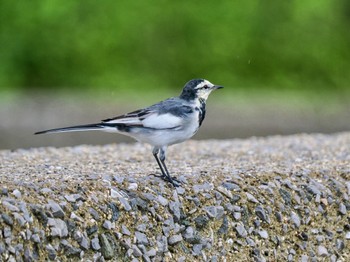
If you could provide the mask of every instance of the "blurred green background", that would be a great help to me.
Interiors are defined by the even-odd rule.
[[[204,78],[227,87],[212,100],[213,119],[224,109],[234,113],[226,115],[228,124],[219,127],[227,130],[216,137],[215,127],[220,123],[208,124],[204,138],[213,137],[217,138],[242,137],[254,135],[285,134],[299,132],[334,132],[348,129],[349,100],[350,60],[350,4],[349,0],[269,1],[119,1],[17,0],[0,0],[0,54],[1,136],[0,148],[11,148],[44,145],[48,140],[25,139],[26,135],[17,135],[10,139],[16,128],[30,132],[37,129],[96,121],[93,117],[103,118],[134,109],[179,93],[184,83],[193,78]],[[90,140],[77,141],[77,134],[70,141],[66,135],[60,140],[50,140],[49,145],[66,145],[83,142],[90,143]],[[84,112],[73,118],[67,109]],[[50,109],[66,112],[62,116],[55,112]],[[261,116],[261,109],[268,113]],[[256,123],[251,126],[243,121]],[[298,123],[293,126],[293,118]],[[277,118],[276,111],[281,111]]]

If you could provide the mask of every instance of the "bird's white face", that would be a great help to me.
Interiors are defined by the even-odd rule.
[[[211,83],[207,80],[204,80],[204,81],[200,83],[195,87],[196,93],[198,98],[201,98],[206,100],[211,92],[216,89],[215,85]]]

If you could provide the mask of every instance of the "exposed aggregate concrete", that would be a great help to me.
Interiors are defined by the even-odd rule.
[[[183,184],[176,189],[153,174],[157,167],[149,146],[141,144],[115,144],[103,146],[80,146],[68,148],[39,148],[27,150],[0,151],[0,261],[36,261],[40,260],[65,261],[212,261],[350,261],[350,180],[350,132],[331,135],[297,135],[285,137],[252,138],[245,140],[223,140],[191,141],[170,147],[167,160],[169,169]]]

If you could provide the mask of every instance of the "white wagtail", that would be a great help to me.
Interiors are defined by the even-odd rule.
[[[173,177],[171,177],[165,164],[166,150],[169,145],[180,143],[190,138],[197,132],[205,117],[206,109],[206,101],[210,93],[216,89],[222,88],[222,86],[214,85],[208,81],[203,79],[194,79],[186,83],[180,96],[167,99],[149,107],[131,112],[123,115],[101,121],[101,123],[73,126],[53,129],[37,132],[36,134],[67,132],[96,130],[110,132],[115,132],[132,137],[139,141],[147,143],[153,146],[153,154],[160,168],[162,174],[160,177],[176,186],[174,181],[179,182]]]

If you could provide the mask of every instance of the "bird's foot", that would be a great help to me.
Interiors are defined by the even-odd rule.
[[[162,179],[167,182],[170,182],[174,187],[178,187],[179,185],[183,183],[183,182],[179,180],[175,177],[169,176],[162,174],[163,175],[150,174],[156,177],[158,177]]]

